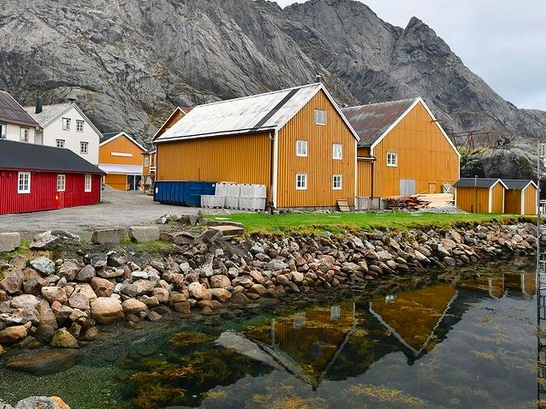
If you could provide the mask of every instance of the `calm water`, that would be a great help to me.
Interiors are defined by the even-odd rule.
[[[39,377],[13,372],[4,368],[0,372],[0,397],[11,403],[31,395],[59,395],[74,409],[115,408],[159,408],[168,407],[300,409],[309,408],[537,408],[537,365],[535,266],[531,259],[461,271],[461,279],[431,282],[424,287],[411,280],[396,291],[375,289],[350,293],[317,293],[312,304],[302,296],[251,311],[230,311],[218,317],[206,317],[193,321],[166,321],[131,329],[120,327],[104,333],[102,339],[83,347],[86,358],[73,368],[59,374]]]

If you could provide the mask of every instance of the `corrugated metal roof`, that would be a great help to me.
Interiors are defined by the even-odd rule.
[[[99,168],[93,165],[75,153],[68,149],[47,146],[15,141],[4,140],[0,140],[0,169],[20,170],[29,171],[42,171],[65,172],[97,174],[103,173]]]
[[[537,187],[534,181],[527,179],[502,179],[503,183],[504,182],[508,189],[513,190],[522,190],[526,188],[530,184],[536,187]]]
[[[39,127],[39,125],[29,114],[8,92],[4,91],[0,91],[0,121],[2,122],[15,124],[32,127]]]
[[[452,186],[457,187],[471,187],[486,188],[490,188],[498,182],[502,183],[506,187],[502,180],[498,178],[461,178]]]
[[[154,141],[158,143],[177,139],[213,136],[277,130],[282,127],[321,89],[325,90],[321,82],[307,85],[251,96],[201,105],[194,108]]]
[[[357,146],[364,147],[370,147],[418,100],[418,98],[408,99],[379,103],[343,108],[341,110],[359,136],[360,140]]]

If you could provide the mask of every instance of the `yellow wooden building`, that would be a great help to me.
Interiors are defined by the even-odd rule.
[[[123,131],[119,133],[107,133],[103,134],[99,147],[99,168],[106,173],[104,183],[118,190],[137,190],[141,189],[141,182],[143,173],[142,158],[146,149],[129,135]]]
[[[358,145],[358,182],[357,195],[362,197],[381,198],[392,196],[405,196],[423,193],[450,193],[450,187],[458,180],[460,172],[460,154],[422,99],[411,99],[343,108],[342,111],[360,137]]]
[[[538,197],[538,188],[535,182],[531,180],[503,179],[502,180],[507,187],[505,198],[505,205],[504,212],[508,214],[533,215],[537,215]]]
[[[156,170],[156,149],[154,147],[145,151],[142,155],[143,177],[145,190],[150,192],[155,180]],[[173,125],[190,111],[190,108],[177,106],[174,110],[164,123],[163,123],[152,137],[152,142],[160,136]]]
[[[453,185],[455,188],[455,198],[456,206],[462,210],[472,213],[505,213],[505,201],[507,186],[500,178],[462,178]]]
[[[358,136],[322,83],[308,85],[241,98],[197,106],[167,130],[154,141],[157,149],[157,181],[181,180],[243,183],[265,185],[267,189],[267,202],[277,208],[312,207],[335,207],[339,199],[353,201],[356,191],[356,152]]]

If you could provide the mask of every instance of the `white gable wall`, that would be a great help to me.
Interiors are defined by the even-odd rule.
[[[21,141],[21,128],[25,128],[28,129],[28,143],[39,143],[39,137],[36,141],[36,132],[34,127],[28,127],[22,126],[15,124],[4,124],[7,125],[6,138],[7,140],[16,141]]]
[[[43,144],[49,146],[57,146],[57,140],[60,139],[64,140],[64,147],[71,150],[92,164],[98,165],[100,136],[80,113],[73,107],[72,107],[46,126],[43,131]],[[63,130],[63,118],[70,118],[70,130]],[[76,120],[84,120],[83,131],[76,131]],[[88,147],[87,154],[81,154],[81,142],[88,142]]]

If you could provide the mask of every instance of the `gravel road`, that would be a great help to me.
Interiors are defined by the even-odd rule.
[[[35,234],[50,230],[65,230],[83,237],[91,237],[93,230],[101,228],[124,227],[139,225],[156,225],[156,221],[162,216],[167,214],[180,215],[184,214],[188,215],[195,214],[200,210],[205,214],[208,209],[162,204],[153,201],[153,197],[146,195],[139,191],[120,191],[106,187],[103,191],[103,195],[101,203],[95,205],[75,207],[55,210],[7,215],[0,215],[0,232],[20,232],[22,239],[31,239]],[[209,209],[215,213],[223,211],[216,209]]]

